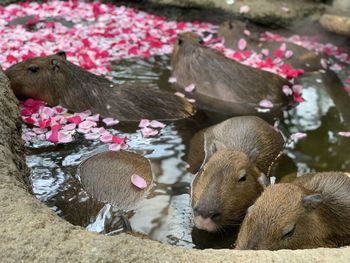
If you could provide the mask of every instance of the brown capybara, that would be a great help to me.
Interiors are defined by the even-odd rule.
[[[245,117],[237,117],[229,119],[221,123],[208,128],[202,132],[203,136],[205,156],[204,164],[197,174],[192,184],[192,204],[194,216],[195,226],[200,229],[210,232],[216,232],[222,229],[237,225],[242,221],[248,207],[251,206],[263,190],[267,179],[267,175],[272,164],[279,155],[282,150],[284,143],[282,136],[263,120],[257,117],[251,116]]]
[[[281,89],[285,85],[291,86],[290,82],[276,74],[247,66],[226,57],[221,53],[208,47],[202,46],[200,37],[196,34],[191,32],[187,32],[178,35],[177,41],[171,59],[172,73],[176,80],[178,85],[185,87],[191,84],[195,84],[195,89],[193,96],[197,101],[198,106],[228,114],[241,115],[256,115],[259,104],[262,100],[268,100],[272,102],[274,106],[271,112],[279,114],[282,109],[292,104],[292,96],[286,96]]]
[[[350,244],[350,179],[345,173],[337,172],[324,172],[320,173],[307,174],[297,179],[292,183],[282,183],[269,186],[257,200],[254,205],[250,208],[241,226],[236,245],[236,249],[270,250],[287,249],[304,249],[322,247],[337,247]]]
[[[280,48],[283,43],[287,44],[286,45],[286,50],[289,50],[293,52],[293,56],[287,59],[284,59],[284,62],[291,65],[294,68],[299,69],[303,69],[309,72],[317,71],[322,69],[320,61],[321,61],[321,57],[313,51],[307,49],[303,47],[290,42],[278,42],[260,41],[257,33],[250,31],[250,36],[243,33],[247,29],[245,24],[240,21],[226,21],[220,26],[218,34],[219,36],[224,38],[224,45],[228,48],[237,49],[239,40],[243,37],[247,42],[247,50],[251,50],[259,53],[264,49],[268,49],[270,52],[270,56],[272,56],[272,52]]]
[[[113,117],[123,121],[137,121],[141,119],[173,120],[185,118],[193,115],[194,111],[193,106],[184,99],[169,93],[154,90],[148,87],[125,84],[116,84],[101,76],[95,75],[66,60],[66,56],[64,52],[58,52],[57,54],[49,56],[32,58],[14,65],[9,68],[5,71],[11,82],[11,86],[16,96],[25,97],[30,97],[43,100],[52,105],[61,105],[76,113],[90,109],[94,113],[98,113],[105,117]]]

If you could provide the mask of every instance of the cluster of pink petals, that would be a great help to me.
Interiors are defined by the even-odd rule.
[[[157,135],[160,132],[156,129],[161,129],[165,127],[166,126],[165,124],[155,120],[149,121],[151,120],[146,119],[142,119],[139,124],[138,127],[141,128],[141,132],[144,138],[149,137]]]
[[[89,111],[81,112],[83,113],[68,114],[66,109],[60,106],[52,107],[52,108],[45,106],[45,103],[41,101],[30,99],[28,99],[21,103],[21,112],[23,121],[28,125],[22,135],[23,140],[29,142],[42,141],[46,140],[53,143],[68,143],[74,141],[74,135],[78,133],[83,134],[86,139],[91,140],[99,140],[104,143],[110,143],[109,150],[115,150],[126,149],[127,147],[126,141],[127,137],[122,138],[112,134],[103,127],[98,127],[98,123],[101,117],[98,114],[94,115]],[[110,118],[101,119],[108,127],[108,124],[115,124],[119,122]]]

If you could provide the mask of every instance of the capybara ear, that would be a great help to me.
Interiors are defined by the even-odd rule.
[[[317,208],[322,202],[322,198],[321,194],[311,194],[313,195],[309,195],[305,196],[302,200],[302,203],[305,208],[307,211],[311,211]]]
[[[204,143],[205,157],[205,161],[208,161],[209,159],[213,154],[219,150],[225,149],[227,148],[224,143],[221,142],[217,140],[210,141],[208,140],[206,134],[204,137]]]
[[[249,159],[252,163],[256,163],[259,155],[259,151],[257,149],[253,149],[249,155]]]
[[[60,56],[65,59],[66,59],[66,52],[64,51],[59,51],[55,54],[59,56]]]

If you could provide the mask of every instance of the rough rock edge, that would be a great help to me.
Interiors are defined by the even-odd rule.
[[[0,258],[2,263],[9,262],[202,262],[285,262],[330,262],[334,259],[338,262],[348,262],[350,252],[350,248],[334,249],[323,249],[290,251],[286,250],[277,252],[263,251],[203,250],[193,250],[161,244],[157,242],[133,237],[124,234],[117,236],[109,237],[85,231],[83,228],[72,225],[57,216],[28,192],[25,183],[28,177],[28,169],[25,164],[23,144],[20,137],[20,117],[18,111],[18,105],[13,93],[9,88],[7,79],[0,69],[0,184]]]

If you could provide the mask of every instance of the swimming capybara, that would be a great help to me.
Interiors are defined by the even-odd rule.
[[[288,249],[304,249],[322,247],[337,247],[346,245],[350,243],[350,179],[345,173],[337,172],[326,172],[320,173],[307,174],[297,179],[292,183],[282,183],[269,186],[257,200],[254,205],[250,208],[241,226],[236,245],[237,249],[269,250]]]
[[[245,117],[237,117],[229,119],[221,123],[208,128],[200,133],[203,137],[205,156],[204,163],[195,178],[192,184],[192,204],[195,224],[197,228],[211,232],[215,232],[221,229],[237,225],[242,221],[248,207],[251,206],[263,190],[266,183],[268,173],[271,166],[282,150],[284,142],[282,136],[263,120],[257,117],[251,116]]]
[[[293,55],[289,58],[284,60],[285,63],[290,64],[293,68],[298,69],[303,69],[309,72],[317,71],[322,69],[321,64],[321,57],[313,51],[307,49],[299,45],[289,42],[281,42],[260,41],[257,33],[251,31],[249,36],[244,33],[245,30],[247,30],[246,26],[243,22],[239,21],[226,21],[220,26],[218,34],[219,36],[224,38],[224,45],[228,48],[237,49],[239,40],[243,38],[247,41],[247,50],[251,50],[260,53],[264,49],[269,49],[271,57],[274,50],[279,49],[283,43],[286,45],[286,50],[289,50],[293,52]]]
[[[285,85],[291,86],[290,82],[276,74],[247,66],[226,57],[216,50],[206,47],[201,44],[201,38],[196,34],[191,32],[187,32],[178,35],[177,41],[171,59],[171,64],[173,72],[173,76],[182,88],[194,83],[196,89],[193,96],[197,101],[198,106],[228,114],[241,115],[256,115],[259,104],[262,100],[268,100],[272,102],[274,106],[271,112],[280,113],[281,109],[292,103],[292,96],[286,96],[281,89]]]
[[[89,109],[94,113],[98,113],[105,117],[113,117],[123,121],[137,121],[141,119],[173,120],[185,118],[191,116],[194,112],[193,106],[184,99],[169,93],[154,90],[148,87],[126,84],[116,84],[101,76],[95,75],[66,60],[66,56],[64,52],[58,52],[57,54],[43,57],[38,57],[32,58],[14,65],[6,70],[6,74],[9,78],[11,82],[11,86],[16,96],[28,97],[43,100],[52,105],[61,105],[75,112],[81,112]]]

